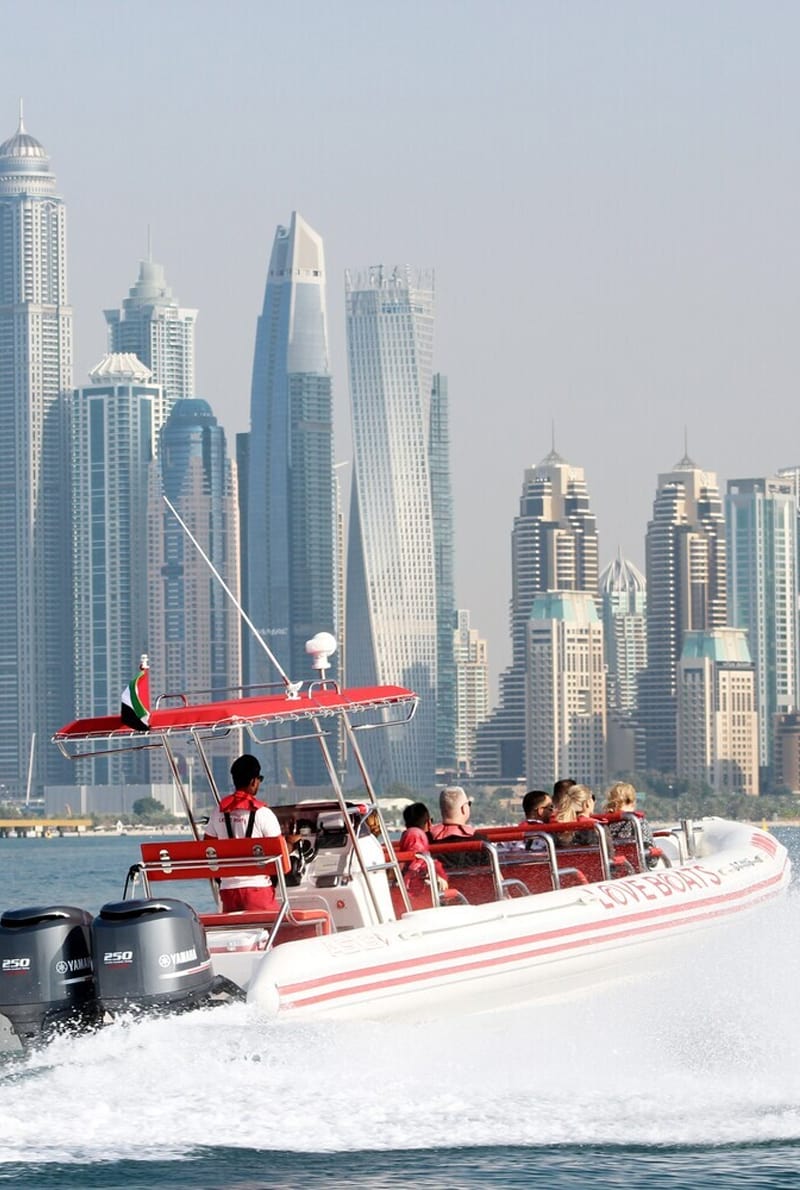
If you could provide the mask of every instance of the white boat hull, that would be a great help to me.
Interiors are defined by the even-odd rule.
[[[523,1003],[583,989],[662,964],[674,942],[732,920],[778,896],[787,887],[791,869],[785,849],[772,836],[750,826],[714,819],[703,820],[702,858],[640,875],[478,906],[460,905],[414,912],[398,921],[279,945],[256,961],[247,996],[266,1014],[298,1017],[358,1018],[430,1013],[438,1007],[461,1011],[475,1011]]]

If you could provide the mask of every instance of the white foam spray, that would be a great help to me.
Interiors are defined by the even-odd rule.
[[[265,1021],[243,1004],[110,1026],[91,1036],[56,1039],[46,1048],[0,1066],[0,1162],[86,1162],[186,1158],[203,1146],[232,1145],[248,1149],[310,1152],[485,1145],[740,1143],[800,1139],[800,1045],[795,990],[800,984],[800,896],[793,892],[783,903],[718,935],[704,936],[661,977],[617,985],[591,997],[475,1017],[433,1022],[296,1023]]]

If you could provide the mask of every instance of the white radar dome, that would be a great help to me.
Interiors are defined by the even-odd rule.
[[[329,658],[337,649],[337,640],[332,634],[325,632],[319,632],[312,639],[306,642],[305,650],[312,658],[311,664],[313,668],[323,671],[329,667]]]

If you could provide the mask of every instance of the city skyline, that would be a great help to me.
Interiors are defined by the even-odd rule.
[[[800,95],[791,49],[800,31],[800,13],[784,5],[766,19],[740,3],[674,6],[506,4],[501,21],[487,4],[444,2],[425,14],[426,37],[419,41],[420,6],[381,13],[362,3],[314,7],[314,19],[241,0],[237,19],[225,23],[210,5],[175,2],[151,27],[138,9],[117,12],[119,38],[144,48],[136,104],[118,84],[116,63],[105,51],[106,10],[91,0],[74,9],[46,3],[34,38],[30,9],[13,1],[4,7],[4,138],[14,133],[18,95],[26,99],[26,124],[51,154],[70,219],[70,297],[74,309],[75,383],[82,384],[106,345],[102,311],[118,301],[150,239],[176,293],[199,312],[197,394],[211,403],[229,435],[246,428],[253,332],[273,230],[290,209],[301,209],[326,240],[337,461],[349,458],[342,273],[354,260],[425,260],[438,272],[437,339],[450,382],[456,548],[456,597],[488,643],[493,674],[508,661],[506,528],[516,504],[518,474],[545,454],[554,420],[559,451],[584,465],[597,519],[603,565],[621,549],[641,570],[653,476],[674,465],[688,425],[689,453],[721,478],[771,474],[798,461],[794,445],[798,305],[791,280],[800,265],[793,196],[800,187],[797,123]],[[264,69],[261,47],[277,33],[302,47],[309,72],[300,90],[291,55]],[[57,83],[67,54],[74,82],[66,94]],[[756,402],[769,414],[752,418]]]

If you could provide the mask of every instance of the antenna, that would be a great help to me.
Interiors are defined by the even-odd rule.
[[[215,577],[236,608],[240,615],[279,673],[287,689],[288,697],[297,698],[302,682],[292,682],[269,647],[203,549],[166,495],[162,495],[163,500]]]
[[[18,132],[22,133],[25,132],[23,118],[23,98],[19,96],[19,125]]]

